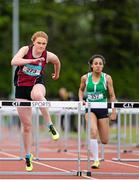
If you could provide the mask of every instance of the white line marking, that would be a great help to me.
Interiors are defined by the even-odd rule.
[[[1,154],[11,157],[16,158],[20,157],[18,156],[4,152],[2,152],[0,151]]]
[[[124,162],[117,162],[109,160],[105,160],[108,162],[119,164],[132,167],[137,168],[139,169],[139,166],[134,165],[125,163],[126,162],[122,163]]]
[[[110,160],[106,160],[104,161],[109,162],[119,164],[126,166],[128,166],[133,167],[139,169],[139,166],[134,165],[125,163],[126,162],[122,163],[124,162],[117,162]],[[66,152],[69,154],[75,156],[77,156],[77,154],[69,152]],[[87,156],[86,155],[82,155],[82,158],[87,158]]]
[[[64,169],[59,168],[52,166],[39,162],[33,161],[34,163],[40,165],[54,169],[65,172],[71,172]],[[126,166],[133,167],[139,169],[139,166],[137,166],[133,165],[120,162],[116,162],[111,160],[104,160],[107,162],[118,164],[120,164]],[[2,154],[7,156],[12,157],[18,158],[20,156],[18,156],[4,152],[0,152]],[[99,180],[91,177],[85,176],[87,175],[83,175],[81,176],[88,179]],[[77,154],[69,152],[66,153],[72,155],[74,156],[77,156]],[[87,158],[87,156],[83,155],[82,156],[82,157]]]
[[[32,161],[33,163],[47,167],[61,171],[66,172],[70,172],[70,171],[63,169],[52,166],[45,164],[40,162]],[[4,152],[0,152],[1,154],[6,155],[10,157],[13,157],[18,158],[18,156]]]
[[[67,172],[71,172],[64,169],[57,168],[46,164],[34,161],[31,162],[35,162],[33,163],[37,164],[47,167],[61,171]],[[17,158],[18,156],[4,152],[0,152],[2,154],[10,157]],[[81,176],[87,179],[97,180],[99,179],[94,178],[84,175]],[[74,155],[76,154],[70,153],[68,153]],[[75,171],[74,169],[73,171]],[[79,179],[79,178],[78,177],[78,179]],[[81,179],[82,179],[82,178],[81,177]]]

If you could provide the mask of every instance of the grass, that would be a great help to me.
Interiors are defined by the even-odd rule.
[[[139,130],[137,133],[136,127],[134,124],[130,130],[130,127],[128,126],[126,126],[126,132],[125,130],[123,125],[122,124],[120,133],[121,139],[121,144],[139,144]],[[117,126],[110,126],[109,135],[109,143],[113,143],[111,144],[117,143],[118,139],[117,130]],[[69,137],[73,139],[77,139],[78,134],[76,133],[78,132],[71,132],[68,134],[68,138]],[[81,129],[81,140],[84,141],[86,140],[86,131],[85,129]],[[64,132],[62,132],[63,137],[64,136]]]

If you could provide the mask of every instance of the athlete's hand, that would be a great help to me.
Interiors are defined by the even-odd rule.
[[[52,78],[53,80],[57,80],[59,77],[59,75],[57,75],[54,73],[52,73]]]
[[[41,58],[32,59],[31,63],[34,64],[44,61],[45,61],[45,58],[43,57],[39,57]]]
[[[112,121],[117,119],[117,115],[116,112],[112,112],[109,117],[111,119],[109,120],[113,120]]]
[[[82,100],[80,101],[81,103],[81,105],[85,106],[86,105],[86,101]]]

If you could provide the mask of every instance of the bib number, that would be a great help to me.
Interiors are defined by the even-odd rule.
[[[36,76],[40,75],[42,68],[42,66],[38,65],[34,66],[36,65],[25,64],[27,65],[24,65],[23,70],[24,73],[31,76]]]
[[[103,94],[98,94],[100,93],[96,94],[97,93],[93,94],[88,94],[88,99],[94,101],[92,100],[96,100],[103,99]]]

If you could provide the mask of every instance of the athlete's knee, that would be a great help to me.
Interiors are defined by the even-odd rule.
[[[32,94],[31,95],[32,100],[36,101],[40,101],[44,99],[44,96],[41,94],[43,93],[37,92]]]
[[[101,143],[104,144],[108,144],[109,139],[107,138],[105,138],[101,140]]]
[[[98,135],[97,129],[91,129],[91,138],[96,139],[97,137],[97,133]]]
[[[23,131],[27,133],[31,131],[32,129],[32,123],[30,122],[26,123],[23,123]]]

